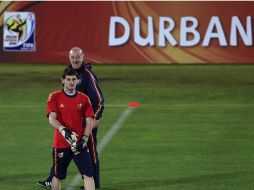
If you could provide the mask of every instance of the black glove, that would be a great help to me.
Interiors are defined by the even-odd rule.
[[[76,154],[77,154],[85,148],[87,144],[87,137],[83,136],[80,140],[71,144],[71,150]]]
[[[77,137],[78,135],[74,132],[69,129],[66,128],[62,126],[59,128],[59,131],[65,139],[70,145],[77,141]]]

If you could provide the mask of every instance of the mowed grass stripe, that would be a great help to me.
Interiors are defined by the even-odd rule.
[[[253,141],[254,131],[254,87],[254,65],[129,65],[94,65],[93,69],[100,81],[100,85],[105,97],[105,109],[100,124],[98,140],[102,138],[114,123],[130,102],[135,101],[141,104],[112,139],[100,158],[101,164],[101,171],[102,189],[113,190],[127,190],[131,189],[144,190],[238,190],[253,189],[254,185],[253,177],[254,165],[254,145]],[[62,87],[60,80],[60,75],[66,65],[43,65],[1,64],[0,77],[1,82],[0,105],[16,105],[17,107],[0,107],[0,128],[1,140],[0,151],[1,155],[0,160],[1,165],[0,174],[0,189],[17,190],[39,190],[42,188],[36,186],[36,182],[46,178],[52,163],[51,154],[51,148],[53,132],[45,116],[46,99],[49,93]],[[68,171],[68,177],[62,184],[65,189],[77,173],[76,167],[73,163]],[[18,107],[20,105],[38,105],[38,107]],[[79,190],[79,184],[74,188]]]

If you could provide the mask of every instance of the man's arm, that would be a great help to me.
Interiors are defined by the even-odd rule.
[[[93,118],[89,117],[87,118],[86,119],[86,126],[84,131],[83,136],[80,140],[75,143],[72,143],[72,144],[71,148],[74,153],[77,154],[83,149],[86,147],[89,137],[91,134],[93,127]]]
[[[51,126],[54,126],[52,127],[59,131],[59,129],[63,126],[58,122],[57,118],[57,114],[54,112],[50,112],[48,116],[49,122]]]
[[[93,128],[98,128],[99,124],[99,119],[96,120],[95,118],[93,121]]]
[[[93,118],[89,117],[87,118],[86,119],[86,125],[83,136],[87,138],[86,140],[88,141],[89,136],[90,136],[93,129]]]
[[[77,134],[69,129],[68,129],[61,125],[57,119],[57,114],[54,112],[50,112],[48,116],[50,125],[52,125],[55,129],[59,131],[68,143],[71,144],[77,141]]]

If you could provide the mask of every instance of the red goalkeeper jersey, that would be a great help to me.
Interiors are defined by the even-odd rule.
[[[93,118],[94,114],[92,106],[88,97],[84,93],[78,92],[72,96],[66,94],[63,90],[59,90],[59,91],[52,92],[49,96],[47,102],[46,114],[48,116],[50,112],[55,112],[57,115],[57,119],[60,123],[60,124],[78,134],[78,139],[81,139],[83,134],[84,128],[82,124],[85,119],[89,117]],[[65,148],[70,147],[70,146],[61,134],[61,133],[56,130],[54,130],[54,136],[53,147],[56,148]]]

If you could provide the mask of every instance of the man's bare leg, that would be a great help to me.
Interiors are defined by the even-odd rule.
[[[61,190],[61,181],[57,178],[54,176],[52,180],[51,189],[54,190]]]
[[[95,190],[95,186],[93,177],[89,177],[85,175],[83,175],[84,179],[84,184],[85,190]]]

